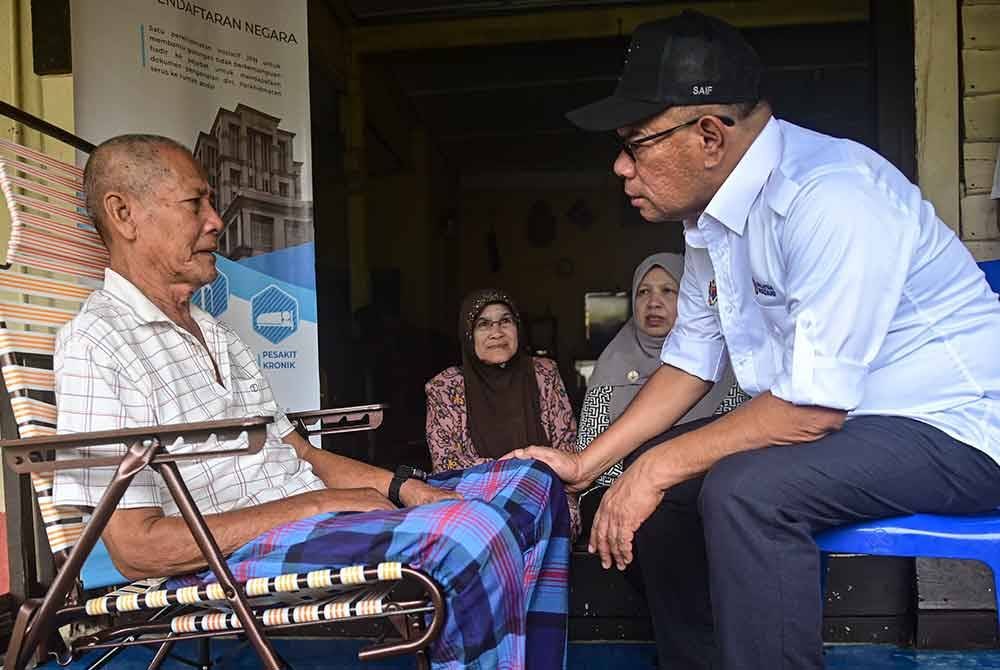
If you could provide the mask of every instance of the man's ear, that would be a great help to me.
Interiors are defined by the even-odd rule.
[[[700,119],[697,126],[702,142],[704,153],[704,168],[713,168],[721,163],[725,152],[728,147],[728,139],[725,132],[725,127],[719,119],[710,115]]]
[[[103,196],[102,203],[104,214],[103,221],[114,237],[120,237],[127,240],[134,240],[136,236],[136,224],[132,207],[132,198],[122,192],[110,191]]]

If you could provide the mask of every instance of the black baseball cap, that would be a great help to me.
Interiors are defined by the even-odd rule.
[[[617,87],[611,96],[569,112],[566,117],[575,125],[585,130],[606,131],[628,126],[661,112],[671,106],[754,102],[758,101],[761,65],[756,53],[735,28],[721,20],[692,10],[686,10],[677,16],[641,24],[634,31]]]

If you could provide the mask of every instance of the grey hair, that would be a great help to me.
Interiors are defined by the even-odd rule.
[[[84,169],[83,184],[86,206],[90,217],[105,243],[110,243],[104,219],[103,198],[110,191],[121,191],[139,198],[146,198],[155,183],[170,175],[171,169],[160,155],[163,149],[176,149],[190,155],[190,149],[172,139],[154,134],[124,134],[109,139],[102,143],[90,154]]]

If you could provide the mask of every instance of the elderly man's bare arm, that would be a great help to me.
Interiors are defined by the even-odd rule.
[[[206,567],[205,561],[182,517],[165,517],[159,507],[116,510],[106,528],[103,537],[115,565],[129,580],[189,573]],[[326,512],[389,510],[396,509],[391,502],[373,488],[327,489],[309,492],[248,508],[216,514],[205,515],[205,519],[223,554],[227,555],[261,534],[280,525]]]
[[[343,489],[357,487],[370,487],[387,497],[392,474],[387,470],[329,452],[314,447],[297,433],[293,432],[282,438],[286,443],[294,447],[299,456],[310,463],[315,474],[331,489]],[[461,499],[460,495],[454,492],[438,489],[415,479],[409,479],[401,487],[399,493],[400,501],[408,507],[450,499]]]
[[[223,554],[227,555],[256,537],[280,525],[322,513],[354,511],[392,510],[396,507],[387,499],[387,491],[392,475],[386,470],[315,448],[293,431],[283,438],[306,461],[329,488],[306,493],[248,508],[204,516]],[[117,569],[130,579],[188,573],[205,567],[205,562],[183,519],[164,516],[160,507],[117,510],[102,535]],[[460,499],[460,494],[435,488],[412,478],[400,488],[400,501],[408,507],[450,499]]]

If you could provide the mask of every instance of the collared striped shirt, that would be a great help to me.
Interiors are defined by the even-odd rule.
[[[59,331],[54,362],[59,434],[274,415],[264,448],[256,455],[233,456],[178,463],[182,476],[202,513],[217,513],[250,506],[325,487],[309,466],[282,438],[294,429],[278,407],[252,353],[233,330],[194,306],[190,307],[207,343],[207,350],[194,336],[176,324],[125,278],[108,268],[103,289],[93,292],[77,316]],[[114,468],[57,471],[54,490],[55,504],[94,507],[111,480]],[[180,513],[160,476],[146,468],[135,477],[118,507],[123,508],[160,507],[168,517]],[[168,447],[172,453],[219,447],[213,444],[176,443]],[[124,444],[79,449],[91,453],[124,453]],[[245,446],[246,434],[224,447]],[[217,382],[213,360],[224,384]]]

